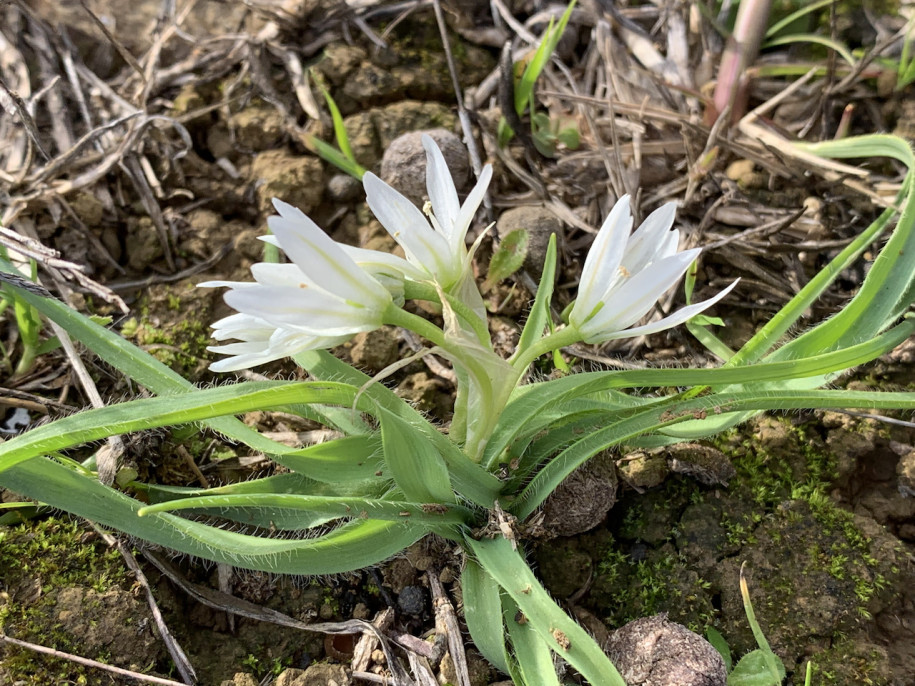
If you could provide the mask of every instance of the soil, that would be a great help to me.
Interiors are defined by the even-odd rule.
[[[396,245],[369,213],[359,184],[310,152],[309,134],[333,142],[331,118],[308,119],[290,80],[289,49],[313,72],[338,105],[357,162],[382,174],[384,153],[401,134],[430,129],[461,134],[451,82],[431,8],[363,15],[328,0],[247,4],[200,0],[177,35],[164,37],[159,65],[164,77],[142,105],[181,124],[148,128],[140,149],[145,177],[159,182],[145,197],[124,166],[111,168],[95,182],[59,195],[37,185],[0,188],[2,204],[18,211],[4,226],[25,230],[123,299],[128,309],[70,281],[69,301],[83,311],[113,318],[114,329],[199,385],[226,379],[209,371],[209,324],[230,313],[218,290],[195,287],[207,279],[250,280],[250,266],[264,258],[263,234],[274,196],[300,207],[339,241],[389,251]],[[915,432],[911,426],[832,412],[765,415],[701,445],[605,453],[567,481],[546,506],[539,535],[526,542],[543,583],[595,636],[660,613],[702,635],[712,628],[723,634],[735,658],[755,648],[738,583],[743,564],[758,621],[794,684],[812,660],[815,684],[915,684]],[[610,188],[641,189],[643,215],[667,199],[679,200],[678,223],[693,244],[709,244],[697,280],[697,301],[741,275],[740,297],[717,309],[725,343],[738,347],[879,211],[870,200],[832,181],[801,172],[781,175],[781,159],[763,148],[751,161],[727,143],[705,167],[697,163],[709,137],[695,138],[696,99],[650,80],[652,99],[683,115],[674,125],[610,110],[626,140],[646,144],[642,154],[625,145],[612,179],[583,112],[561,97],[543,94],[543,107],[558,119],[577,117],[583,138],[581,151],[559,148],[555,160],[534,155],[518,138],[500,153],[494,143],[499,112],[493,98],[484,99],[474,120],[496,172],[492,187],[498,231],[537,226],[532,242],[542,254],[550,232],[562,232],[558,308],[570,301],[590,236],[580,225],[600,226]],[[0,518],[0,632],[128,669],[179,679],[136,578],[90,525],[41,509],[22,521]],[[220,570],[198,560],[172,559],[185,579],[276,610],[302,621],[370,620],[392,606],[396,633],[424,636],[436,626],[428,575],[436,575],[459,607],[461,559],[441,541],[430,538],[380,567],[330,579],[274,577],[236,569],[220,584]],[[348,684],[353,642],[228,614],[196,600],[138,554],[167,625],[204,684]],[[146,59],[167,22],[156,24],[161,2],[94,0],[87,7],[114,31],[113,43],[76,1],[1,7],[8,26],[28,26],[34,38],[65,27],[80,65],[127,93],[141,84],[123,54]],[[122,465],[149,481],[176,485],[217,484],[265,473],[270,465],[208,435],[174,429],[129,437]],[[445,2],[449,35],[464,87],[484,91],[500,55],[487,2]],[[713,359],[683,330],[568,354],[580,364],[704,365]],[[89,667],[0,644],[0,684],[134,683]],[[60,350],[41,355],[28,373],[3,384],[46,400],[53,416],[87,405]],[[446,424],[453,404],[451,379],[416,360],[385,381],[419,409]],[[487,286],[497,347],[510,353],[532,296],[520,276]],[[358,336],[334,352],[371,374],[414,352],[413,343],[389,327]],[[904,118],[904,92],[888,93],[878,78],[862,76],[854,85],[862,108],[854,133],[884,130]],[[849,388],[912,390],[912,342],[841,382]],[[772,114],[777,124],[795,132],[810,120],[818,137],[830,137],[851,92],[846,89],[818,97],[819,116],[783,107]],[[286,441],[320,427],[290,414],[250,413],[244,421]],[[805,318],[805,325],[834,313],[861,282],[864,267],[849,270]],[[113,402],[143,393],[86,352],[84,358],[106,401]],[[573,21],[558,51],[580,79],[593,25]],[[503,680],[467,643],[472,682],[481,686]],[[302,373],[288,360],[255,369],[267,378],[296,378]],[[0,323],[5,350],[16,348],[15,324],[8,309]],[[808,210],[775,228],[765,241],[741,232]],[[35,40],[17,44],[24,63],[40,74]],[[785,85],[761,79],[750,96],[755,105]],[[506,2],[517,16],[527,20],[540,2]],[[399,167],[387,175],[415,187],[418,171]],[[434,665],[443,684],[455,679],[448,658]],[[614,44],[615,58],[636,71],[630,49]],[[488,238],[478,254],[481,280],[493,248]],[[524,261],[535,282],[543,260],[536,251]],[[42,136],[51,140],[53,125],[47,112],[37,117]],[[840,21],[840,36],[874,45]],[[383,672],[385,655],[376,650],[367,669]],[[647,32],[659,18],[630,12]],[[31,79],[33,92],[48,84],[46,75]],[[115,117],[115,105],[91,105]],[[23,131],[6,128],[6,135],[17,142]]]

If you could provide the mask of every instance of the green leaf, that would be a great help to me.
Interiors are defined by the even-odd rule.
[[[713,627],[708,627],[706,631],[706,638],[711,645],[718,651],[724,661],[727,672],[731,672],[733,663],[730,647],[720,632]]]
[[[443,530],[446,525],[468,525],[474,516],[467,508],[458,505],[422,504],[402,500],[398,501],[360,497],[341,497],[270,493],[232,493],[226,494],[206,494],[153,504],[140,508],[139,516],[185,509],[207,510],[229,508],[240,511],[259,510],[279,517],[300,518],[301,524],[297,527],[285,527],[305,529],[320,525],[335,519],[375,519],[415,524]]]
[[[572,0],[556,25],[552,18],[534,55],[527,65],[515,90],[515,108],[518,115],[522,114],[532,97],[536,81],[550,59],[568,23],[576,0]]]
[[[431,424],[416,410],[382,384],[373,381],[370,377],[339,360],[326,351],[308,351],[297,355],[293,358],[315,379],[342,380],[361,388],[362,394],[378,406],[383,408],[420,431],[444,459],[451,477],[453,489],[458,493],[480,507],[489,508],[497,497],[502,485],[501,481],[478,464],[473,462],[455,445]]]
[[[535,299],[519,339],[517,350],[509,360],[511,362],[519,358],[535,343],[541,339],[546,328],[551,321],[550,305],[555,283],[555,274],[557,258],[556,235],[551,233],[545,257],[544,264],[540,281]]]
[[[276,573],[307,575],[335,574],[362,568],[385,560],[418,540],[427,530],[411,524],[373,520],[360,520],[341,526],[322,536],[300,540],[284,538],[263,538],[225,530],[165,513],[138,518],[137,513],[143,504],[100,483],[97,479],[47,459],[38,459],[20,463],[0,475],[0,482],[4,487],[28,497],[45,500],[64,510],[145,540],[187,554],[240,567]]]
[[[357,179],[361,180],[366,171],[363,167],[327,143],[313,135],[307,133],[302,135],[302,142],[307,148],[329,163],[332,164],[342,171]]]
[[[461,577],[461,585],[465,619],[473,642],[482,655],[492,664],[505,673],[510,673],[503,628],[501,609],[500,587],[490,575],[472,559],[467,558]]]
[[[775,678],[770,674],[767,661],[767,657],[763,650],[756,649],[741,658],[727,677],[727,686],[779,686],[786,675],[782,666],[781,677]]]
[[[456,503],[451,487],[448,468],[433,444],[429,442],[421,432],[392,413],[382,408],[378,415],[381,424],[382,442],[386,465],[399,488],[411,501],[425,503]]]
[[[579,672],[593,685],[608,686],[627,686],[611,662],[591,636],[552,600],[518,550],[513,547],[513,543],[504,538],[475,540],[467,536],[465,541],[483,569],[504,589],[527,619],[531,628],[550,648]]]
[[[576,150],[580,145],[580,135],[577,127],[567,127],[560,130],[557,135],[558,140],[567,148],[570,150]]]
[[[273,382],[267,381],[236,384],[176,395],[143,399],[78,413],[38,427],[0,444],[0,472],[28,459],[115,435],[157,427],[187,423],[205,419],[282,406],[295,402],[311,402],[349,404],[353,402],[357,390],[345,384],[326,382]],[[283,452],[300,452],[286,448]]]
[[[347,159],[356,164],[356,160],[349,142],[348,136],[341,113],[335,102],[328,91],[319,82],[318,85],[324,97],[332,118],[336,141],[342,153]]]
[[[258,479],[234,483],[211,489],[192,488],[130,482],[130,486],[144,494],[146,501],[152,505],[184,499],[208,496],[252,494],[260,495],[271,494],[293,494],[301,496],[378,498],[389,490],[390,483],[388,479],[376,477],[372,480],[352,482],[322,483],[294,473],[284,473]],[[313,527],[337,518],[325,512],[316,513],[311,521],[303,516],[302,512],[291,508],[276,508],[232,506],[228,505],[215,514],[222,518],[271,530],[295,530]],[[175,508],[192,507],[183,502]],[[202,509],[191,514],[203,514]]]
[[[510,597],[504,597],[503,602],[504,623],[507,628],[525,686],[560,686],[553,661],[550,646],[532,626],[530,622]]]
[[[487,283],[495,284],[509,277],[520,269],[528,253],[530,238],[529,230],[524,229],[516,229],[503,236],[498,246],[490,261],[487,276]]]

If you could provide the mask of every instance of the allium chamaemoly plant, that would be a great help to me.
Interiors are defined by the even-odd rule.
[[[212,282],[206,286],[229,286],[225,300],[238,312],[216,323],[217,352],[227,355],[212,367],[226,372],[290,356],[309,373],[309,382],[250,382],[200,389],[115,334],[55,301],[20,289],[20,296],[120,371],[158,396],[73,415],[33,429],[0,445],[0,486],[175,550],[240,567],[292,574],[332,574],[378,563],[431,532],[450,540],[467,551],[462,586],[467,625],[480,652],[519,684],[559,684],[552,667],[555,653],[593,684],[625,684],[595,641],[550,598],[524,559],[523,523],[572,471],[599,452],[616,445],[661,445],[716,433],[758,411],[806,408],[914,408],[915,394],[818,390],[850,367],[870,361],[905,340],[915,328],[906,314],[915,296],[915,212],[912,151],[901,138],[872,136],[809,146],[807,150],[831,157],[893,156],[909,167],[899,198],[899,220],[859,290],[840,313],[781,346],[774,347],[816,297],[890,225],[896,211],[888,209],[720,368],[592,372],[523,384],[531,362],[565,345],[646,334],[682,323],[727,295],[733,285],[706,302],[689,306],[660,321],[635,327],[659,297],[679,280],[699,251],[679,251],[672,204],[655,211],[634,234],[627,198],[620,199],[602,227],[586,259],[577,298],[562,325],[553,325],[549,312],[557,256],[550,244],[541,283],[515,352],[505,360],[492,351],[484,307],[470,268],[476,244],[467,249],[465,235],[492,173],[488,169],[462,205],[439,150],[426,138],[429,203],[424,214],[373,175],[365,174],[365,188],[372,211],[404,249],[406,259],[337,244],[299,211],[278,201],[270,237],[292,262],[253,266],[254,283]],[[79,464],[59,452],[116,434],[196,421],[271,458],[288,472],[207,490],[130,483],[124,492],[98,482],[92,458]],[[384,324],[405,327],[426,339],[431,351],[452,361],[458,381],[453,421],[446,434],[383,385],[330,355],[326,348]],[[242,423],[233,415],[266,408],[298,413],[344,434],[339,439],[297,450],[278,443]],[[443,309],[443,328],[403,309],[406,300],[429,300]],[[203,512],[245,524],[244,531],[229,531],[200,517]],[[669,395],[629,395],[626,388],[682,388]],[[173,512],[192,509],[194,520]]]

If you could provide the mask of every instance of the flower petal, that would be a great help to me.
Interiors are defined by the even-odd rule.
[[[239,312],[262,318],[273,326],[313,335],[337,336],[372,330],[381,326],[381,311],[371,307],[361,306],[319,289],[272,286],[260,286],[256,288],[233,290],[224,294],[224,301]],[[391,297],[385,289],[385,296]]]
[[[618,279],[619,269],[633,220],[629,208],[630,197],[624,194],[615,204],[602,226],[589,251],[584,264],[577,299],[569,318],[576,314],[578,318],[585,319],[591,315],[610,285]]]
[[[460,228],[460,235],[455,234],[452,239],[452,248],[455,249],[455,241],[459,241],[458,248],[465,243],[467,232],[479,207],[483,200],[488,189],[492,175],[492,166],[487,164],[482,170],[479,179],[461,207],[459,214],[456,220],[456,226]]]
[[[315,284],[333,289],[334,293],[347,300],[384,307],[386,291],[375,281],[361,270],[345,253],[342,248],[301,211],[279,200],[274,200],[274,205],[281,216],[268,217],[268,225],[285,253],[311,280],[311,285]]]
[[[372,275],[381,274],[404,277],[419,281],[427,279],[429,275],[424,271],[414,266],[408,261],[396,255],[379,251],[346,245],[340,245],[343,249],[357,265]]]
[[[589,319],[577,325],[584,335],[584,340],[589,343],[601,340],[603,335],[625,329],[646,315],[658,298],[679,280],[699,254],[700,249],[693,249],[661,260],[652,264],[651,268],[638,272],[603,298],[604,306]]]
[[[741,279],[737,279],[722,291],[711,298],[685,307],[662,319],[639,327],[635,327],[614,333],[606,337],[602,337],[590,342],[597,343],[620,338],[647,335],[675,327],[685,322],[718,302],[730,293]]]
[[[432,206],[433,212],[448,242],[453,245],[452,239],[455,229],[455,224],[460,212],[460,203],[453,179],[442,152],[432,137],[424,133],[421,138],[426,154],[426,180],[427,190]]]
[[[640,271],[655,260],[672,255],[676,252],[678,246],[679,232],[670,232],[676,210],[676,203],[667,203],[651,213],[629,239],[626,245],[625,254],[622,260],[622,264],[631,274]],[[671,245],[670,235],[675,233],[675,242]]]
[[[370,172],[364,175],[363,182],[369,207],[387,231],[403,248],[409,261],[438,280],[443,287],[449,286],[461,273],[451,265],[449,245],[445,237],[435,232],[420,210],[401,194]]]

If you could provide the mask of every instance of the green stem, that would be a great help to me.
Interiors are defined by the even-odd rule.
[[[574,326],[568,326],[542,338],[534,343],[528,348],[524,350],[518,350],[508,361],[521,372],[525,371],[538,357],[564,347],[580,342],[582,337],[579,331]]]

